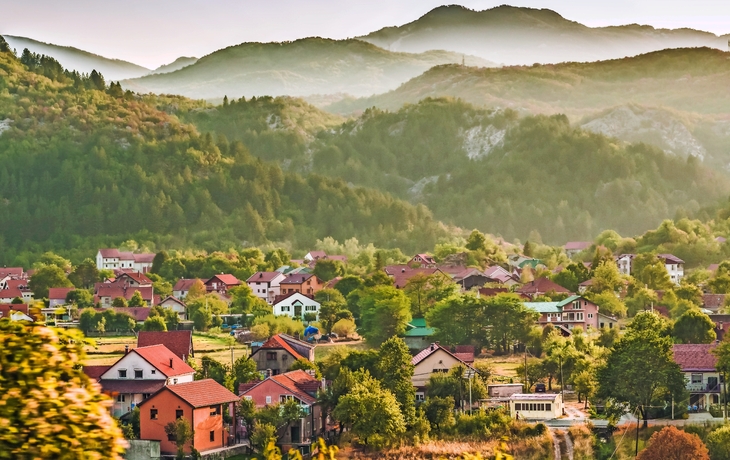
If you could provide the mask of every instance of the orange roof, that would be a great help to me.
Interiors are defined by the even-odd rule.
[[[195,408],[239,401],[239,397],[212,379],[205,379],[196,381],[165,386],[162,391],[168,390],[176,395]],[[146,400],[152,399],[152,397]]]
[[[49,288],[49,292],[48,299],[61,299],[65,301],[66,297],[68,293],[77,289],[73,287],[66,287],[62,288]]]
[[[259,349],[283,349],[290,353],[295,359],[307,359],[294,350],[289,344],[278,335],[274,335],[265,342]]]
[[[213,276],[208,282],[209,282],[216,278],[221,282],[227,286],[233,286],[240,285],[241,281],[237,279],[234,275],[228,274],[221,274]]]
[[[132,350],[152,365],[166,377],[177,376],[196,372],[192,368],[179,357],[175,355],[172,351],[162,344],[144,347],[140,347]]]

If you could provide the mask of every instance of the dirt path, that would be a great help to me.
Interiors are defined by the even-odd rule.
[[[555,460],[561,460],[562,458],[562,454],[559,440],[557,430],[550,430],[553,441],[554,455]]]
[[[574,450],[572,440],[569,435],[567,431],[565,432],[564,433],[564,439],[566,448],[566,452],[568,460],[573,460],[574,458]]]

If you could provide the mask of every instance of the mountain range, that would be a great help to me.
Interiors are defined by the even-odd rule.
[[[403,82],[437,65],[464,62],[469,65],[480,66],[495,65],[482,59],[444,51],[429,51],[418,54],[391,52],[359,40],[335,40],[316,38],[309,38],[283,43],[245,43],[217,51],[200,59],[193,64],[171,73],[151,75],[122,82],[124,87],[140,93],[178,94],[194,98],[219,99],[226,95],[234,98],[269,95],[305,96],[315,94],[346,93],[355,96],[371,95],[394,89]]]
[[[719,37],[711,33],[690,29],[662,29],[634,24],[619,26],[592,28],[566,19],[553,10],[516,7],[505,5],[482,11],[474,11],[458,5],[438,7],[414,21],[401,26],[387,27],[359,38],[388,50],[416,53],[434,49],[440,49],[477,56],[504,65],[530,65],[534,63],[555,63],[571,61],[595,61],[621,58],[669,48],[696,47],[711,47],[727,50],[728,35]]]

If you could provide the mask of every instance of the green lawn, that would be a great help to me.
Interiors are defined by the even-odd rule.
[[[327,356],[333,348],[340,347],[344,347],[349,348],[353,350],[360,351],[366,350],[370,348],[363,342],[356,342],[352,343],[346,342],[331,344],[326,345],[322,344],[317,345],[315,349],[315,361],[320,360]]]

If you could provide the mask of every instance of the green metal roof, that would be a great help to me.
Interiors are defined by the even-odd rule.
[[[425,318],[414,318],[409,322],[408,326],[414,328],[423,328],[427,327],[426,321]]]
[[[527,308],[540,313],[561,313],[561,310],[559,306],[559,302],[525,302],[524,304]]]
[[[419,328],[414,328],[407,331],[403,334],[407,337],[427,337],[432,336],[435,332],[434,328],[424,327],[417,327]]]
[[[581,296],[577,295],[573,295],[559,302],[558,301],[558,306],[562,307],[572,302],[581,298]]]

